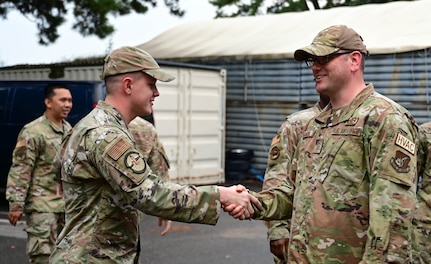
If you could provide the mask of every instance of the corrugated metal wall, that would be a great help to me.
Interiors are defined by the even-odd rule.
[[[101,64],[96,66],[76,66],[72,67],[68,66],[59,66],[51,67],[47,66],[33,67],[30,66],[22,68],[17,67],[17,68],[4,69],[0,70],[0,80],[45,80],[49,79],[66,80],[93,81],[100,81],[100,76],[102,68]]]
[[[285,60],[256,60],[225,62],[211,61],[203,64],[216,65],[227,69],[226,124],[226,149],[240,148],[254,150],[254,156],[252,166],[262,172],[266,169],[267,154],[271,140],[286,116],[304,107],[311,107],[318,99],[314,87],[314,81],[310,69],[306,67],[304,63],[299,63],[290,58]],[[373,83],[377,91],[385,95],[409,109],[419,124],[431,120],[430,106],[431,80],[428,76],[431,72],[431,49],[405,53],[369,56],[366,60],[365,81]]]

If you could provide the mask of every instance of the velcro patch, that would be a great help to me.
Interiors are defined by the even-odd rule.
[[[26,145],[26,141],[25,140],[21,140],[17,142],[15,147],[17,148],[22,147]]]
[[[271,145],[278,144],[276,143],[280,142],[280,136],[278,135],[274,137],[273,138],[271,144]]]
[[[146,171],[146,163],[145,161],[139,152],[133,151],[129,151],[125,156],[124,160],[125,166],[133,171],[133,172],[138,174],[143,173]]]
[[[107,152],[107,153],[112,159],[117,160],[130,148],[130,144],[129,144],[122,138],[120,138]]]
[[[402,135],[399,131],[396,137],[395,144],[400,147],[414,155],[415,155],[415,152],[416,148],[415,143],[410,140],[406,137]]]
[[[410,171],[410,169],[409,164],[411,159],[410,156],[409,156],[401,151],[397,150],[399,151],[396,151],[395,156],[391,158],[390,162],[392,166],[397,172],[402,173],[406,173]]]
[[[271,160],[275,160],[279,158],[280,154],[280,149],[276,146],[275,146],[271,148],[270,153],[270,158]]]

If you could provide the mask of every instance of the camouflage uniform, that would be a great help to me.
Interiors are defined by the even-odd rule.
[[[163,146],[161,142],[159,141],[157,131],[152,123],[138,116],[129,123],[128,126],[130,132],[135,140],[137,147],[140,151],[153,173],[157,175],[164,181],[169,181],[169,161],[166,154]],[[140,255],[140,238],[138,238],[138,251],[135,258],[138,260]],[[145,215],[141,212],[138,212],[140,216],[141,222]]]
[[[9,202],[9,211],[23,211],[26,215],[26,220],[27,224],[25,230],[28,236],[27,247],[27,252],[31,263],[47,263],[50,254],[54,248],[56,238],[64,223],[64,202],[61,196],[57,195],[57,189],[58,183],[54,180],[55,176],[53,169],[53,162],[62,140],[71,128],[71,126],[68,122],[63,120],[63,125],[60,127],[48,119],[45,115],[25,125],[18,135],[17,143],[13,153],[13,158],[12,165],[9,172],[7,183],[6,198]]]
[[[315,106],[301,111],[296,112],[288,116],[279,129],[276,136],[273,138],[268,156],[268,165],[265,174],[265,179],[263,183],[262,190],[266,190],[278,186],[282,184],[283,179],[287,179],[290,165],[300,137],[307,122],[322,110],[317,102]],[[284,220],[277,220],[266,223],[268,228],[268,240],[290,239],[289,231],[290,225],[290,219]],[[274,256],[274,263],[287,263]]]
[[[50,263],[136,263],[137,259],[139,210],[147,214],[160,216],[173,220],[192,223],[216,224],[220,211],[219,192],[217,186],[207,186],[199,187],[179,185],[171,182],[162,182],[159,177],[153,174],[138,150],[123,118],[117,110],[105,102],[99,102],[97,107],[77,124],[69,135],[61,150],[62,166],[61,176],[66,206],[66,224],[57,241],[57,246],[50,259]]]
[[[416,123],[407,110],[385,97],[375,92],[371,83],[347,106],[340,109],[333,109],[329,106],[308,125],[298,145],[292,165],[291,173],[295,179],[295,186],[285,181],[285,186],[261,193],[257,195],[265,207],[265,211],[256,211],[254,218],[263,219],[289,217],[293,210],[288,260],[291,263],[407,263],[409,259],[412,212],[416,204],[417,171],[416,164],[416,155],[418,135]]]
[[[162,143],[159,140],[156,129],[151,123],[141,117],[137,117],[128,124],[129,130],[133,136],[135,140],[137,148],[140,150],[143,157],[147,162],[153,172],[159,176],[163,181],[169,181],[169,161]]]
[[[417,193],[418,205],[414,214],[413,221],[413,243],[415,263],[425,264],[426,263],[431,263],[431,161],[430,163],[431,155],[431,122],[423,124],[419,127],[420,137],[420,145],[418,153],[418,175],[420,179]]]

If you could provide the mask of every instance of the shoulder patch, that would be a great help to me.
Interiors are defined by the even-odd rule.
[[[271,145],[278,144],[276,143],[280,142],[280,136],[279,135],[275,135],[277,136],[273,137],[271,144]]]
[[[410,140],[399,132],[398,132],[395,140],[395,144],[405,150],[414,155],[415,155],[416,149],[415,143]]]
[[[401,151],[397,150],[395,154],[395,156],[390,159],[390,162],[392,166],[397,172],[402,173],[406,173],[410,171],[410,167],[409,164],[411,159],[410,156],[409,156]]]
[[[133,151],[129,151],[125,156],[124,160],[125,166],[133,171],[133,172],[138,174],[143,173],[146,171],[146,163],[142,156],[139,152]]]
[[[130,144],[129,144],[122,138],[121,138],[112,146],[111,146],[107,153],[112,159],[117,160],[130,148]]]
[[[15,147],[17,148],[22,147],[26,145],[26,141],[25,140],[21,140],[17,142]]]
[[[275,146],[271,148],[270,153],[270,158],[271,160],[275,160],[279,158],[280,154],[280,149],[276,146]]]

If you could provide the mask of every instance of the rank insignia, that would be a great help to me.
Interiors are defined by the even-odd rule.
[[[145,172],[146,168],[146,163],[141,154],[135,151],[131,151],[126,154],[124,159],[125,165],[126,167],[130,169],[135,173],[141,173]]]
[[[392,157],[390,161],[391,164],[394,169],[398,172],[402,173],[406,173],[410,171],[409,163],[411,159],[410,156],[409,156],[401,151],[396,151],[395,157]]]
[[[359,118],[357,117],[352,117],[347,121],[346,125],[349,126],[353,126],[357,124],[359,120]]]

